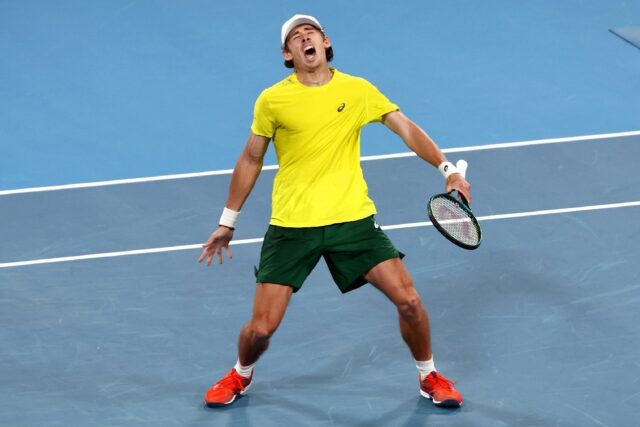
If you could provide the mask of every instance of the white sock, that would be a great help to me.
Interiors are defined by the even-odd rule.
[[[246,366],[241,365],[239,359],[238,360],[235,365],[234,368],[240,375],[246,378],[250,378],[252,374],[253,368],[254,367],[256,363]]]
[[[420,378],[420,380],[422,380],[430,373],[434,371],[438,372],[437,371],[434,364],[433,357],[429,360],[425,361],[415,361],[416,366],[419,372]]]

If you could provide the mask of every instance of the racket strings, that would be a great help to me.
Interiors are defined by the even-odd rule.
[[[445,197],[436,197],[431,202],[431,212],[437,222],[450,236],[459,241],[469,245],[474,245],[478,243],[480,238],[479,230],[476,223],[471,219],[471,215],[457,203]]]

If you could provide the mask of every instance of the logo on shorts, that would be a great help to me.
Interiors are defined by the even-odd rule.
[[[346,105],[344,104],[346,103],[342,103],[338,106],[337,110],[338,112],[342,112],[344,109]]]

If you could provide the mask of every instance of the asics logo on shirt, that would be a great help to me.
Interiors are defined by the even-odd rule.
[[[337,110],[338,112],[342,112],[344,109],[346,105],[344,104],[346,103],[342,103],[338,106]]]

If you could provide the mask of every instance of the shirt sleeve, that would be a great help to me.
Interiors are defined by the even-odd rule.
[[[377,122],[381,122],[384,115],[391,112],[399,110],[399,107],[393,103],[372,84],[365,80],[366,102],[365,115],[365,123]]]
[[[271,110],[266,93],[263,91],[259,96],[255,102],[253,120],[251,127],[251,129],[254,134],[270,138],[274,136],[276,126],[272,110]]]

